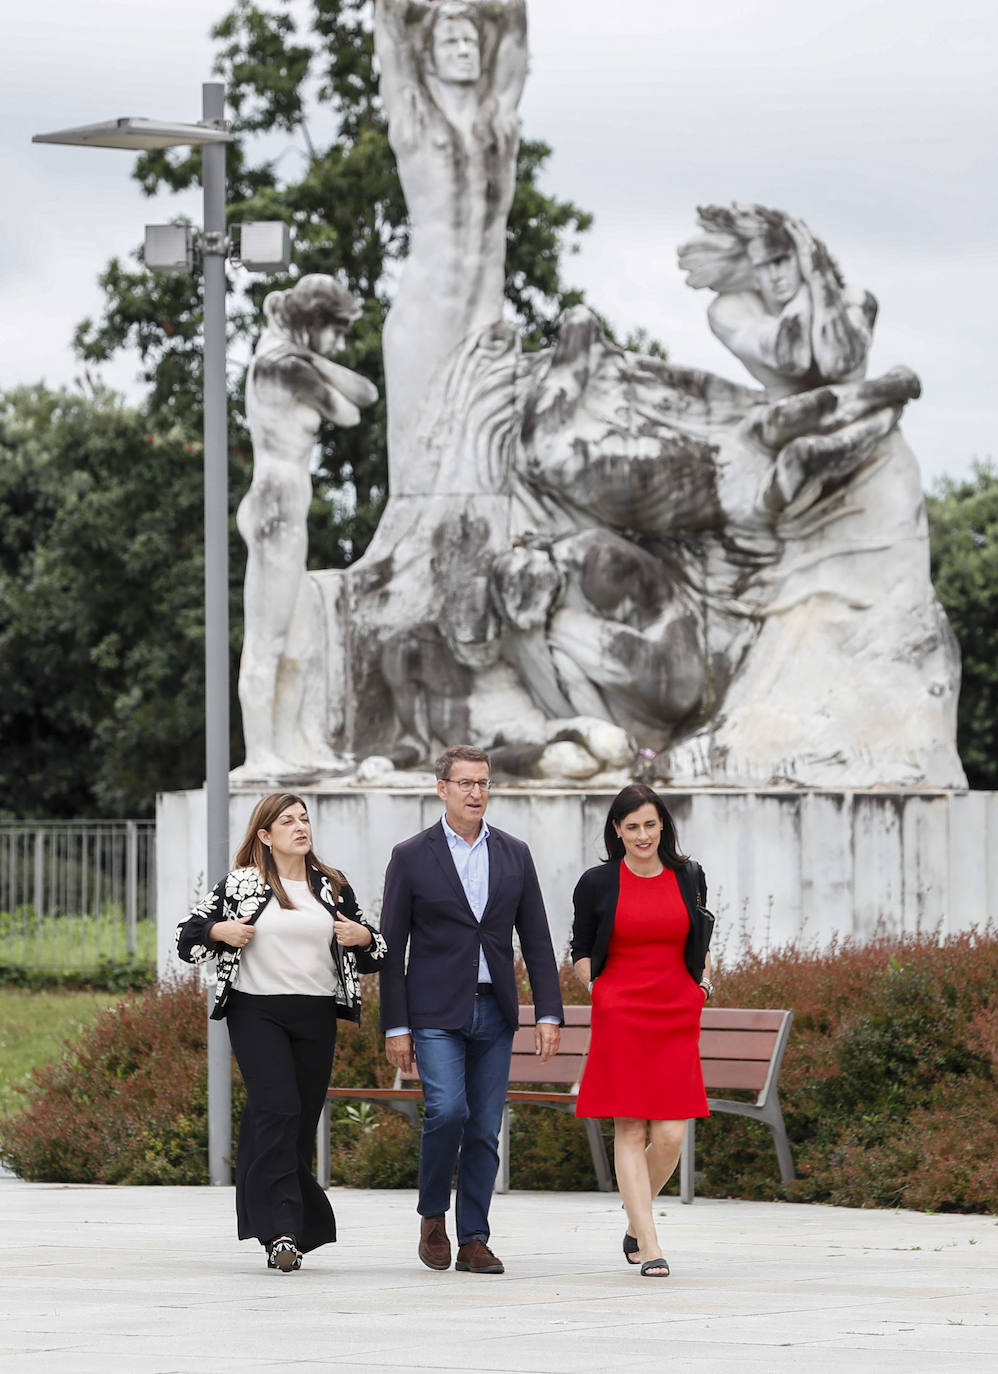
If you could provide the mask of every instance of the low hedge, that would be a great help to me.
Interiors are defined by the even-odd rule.
[[[157,980],[155,964],[147,961],[105,959],[90,967],[72,968],[56,968],[0,963],[0,987],[22,988],[32,991],[50,990],[126,992],[151,987]]]
[[[990,930],[938,939],[922,936],[838,944],[820,954],[790,947],[715,970],[718,1005],[793,1008],[795,1019],[781,1077],[781,1095],[799,1180],[789,1190],[780,1185],[770,1133],[756,1123],[721,1115],[698,1125],[698,1192],[707,1195],[823,1202],[852,1206],[899,1206],[927,1210],[998,1212],[998,938]],[[186,984],[141,992],[106,1014],[55,1063],[37,1072],[25,1110],[0,1125],[0,1157],[22,1177],[37,1180],[114,1183],[206,1183],[205,1001],[193,986]],[[365,1187],[414,1187],[418,1164],[418,1135],[400,1113],[340,1102],[333,1111],[333,1182]],[[572,1117],[535,1107],[515,1110],[511,1123],[511,1180],[514,1188],[593,1189],[596,1185],[584,1132]],[[334,1080],[338,1085],[390,1084],[392,1076],[377,1028],[376,979],[366,979],[364,1025],[340,1025]],[[585,1000],[565,969],[562,979],[567,1001]],[[243,1098],[237,1085],[234,1118]]]
[[[793,1008],[795,1018],[781,1076],[780,1094],[799,1180],[788,1194],[797,1200],[858,1207],[893,1206],[932,1211],[998,1212],[998,937],[990,930],[965,932],[941,940],[927,934],[836,945],[819,954],[789,946],[767,956],[751,955],[731,970],[720,968],[717,980],[722,1005]],[[778,1181],[769,1131],[755,1123],[719,1116],[698,1127],[697,1161],[704,1174],[698,1190],[711,1195],[766,1199],[785,1195]]]

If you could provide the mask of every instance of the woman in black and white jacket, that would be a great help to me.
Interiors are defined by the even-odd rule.
[[[337,1018],[360,1020],[359,972],[376,972],[387,951],[382,935],[361,919],[355,897],[343,874],[320,862],[313,853],[308,811],[300,796],[275,792],[257,804],[236,858],[236,868],[222,879],[177,929],[179,957],[194,964],[217,958],[218,971],[212,1019],[226,1018],[232,1046],[248,1091],[240,1128],[235,1176],[238,1238],[257,1237],[266,1248],[268,1267],[286,1272],[300,1268],[303,1253],[336,1239],[334,1212],[311,1171],[312,1143],[331,1074]]]

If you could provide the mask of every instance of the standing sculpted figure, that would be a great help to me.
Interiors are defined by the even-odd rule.
[[[381,92],[411,223],[410,249],[383,333],[388,408],[389,488],[392,493],[432,490],[432,476],[408,470],[418,412],[435,369],[467,335],[502,318],[507,217],[514,194],[519,132],[516,110],[523,88],[527,65],[525,0],[375,0],[375,47],[381,70]]]
[[[255,456],[252,483],[238,510],[237,525],[248,549],[243,601],[245,623],[239,687],[247,759],[237,775],[247,779],[277,777],[328,761],[322,685],[312,681],[306,698],[306,679],[321,673],[313,641],[311,597],[314,593],[307,577],[307,516],[312,494],[310,465],[321,420],[350,428],[360,421],[360,408],[374,403],[378,394],[371,381],[330,360],[343,346],[346,330],[361,312],[356,299],[329,275],[304,275],[292,289],[269,293],[264,302],[266,325],[255,351],[246,382],[246,412]]]

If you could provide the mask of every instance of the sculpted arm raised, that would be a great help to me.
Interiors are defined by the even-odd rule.
[[[394,123],[399,114],[405,91],[413,91],[419,83],[419,72],[414,50],[418,29],[430,7],[426,0],[376,0],[374,15],[374,46],[380,69],[380,88],[390,123]]]
[[[795,245],[802,278],[810,299],[810,347],[816,372],[824,381],[836,381],[864,371],[871,341],[876,304],[866,292],[859,300],[849,293],[825,245],[817,239],[801,220],[787,218],[786,227]]]
[[[756,292],[744,292],[719,295],[708,308],[708,320],[714,335],[761,380],[768,383],[770,372],[789,379],[805,378],[812,365],[811,326],[811,304],[809,292],[803,286],[777,316],[771,315]]]
[[[495,64],[494,90],[503,115],[515,115],[527,74],[527,28],[525,0],[497,0],[488,6],[488,12],[499,24],[499,38]]]

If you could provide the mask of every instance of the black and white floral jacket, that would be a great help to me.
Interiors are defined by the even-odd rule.
[[[188,918],[177,926],[177,945],[179,957],[187,963],[198,964],[217,958],[216,990],[211,1019],[224,1019],[230,991],[237,986],[241,950],[210,939],[208,933],[215,922],[248,917],[254,923],[272,896],[272,889],[254,866],[230,871],[192,910]],[[387,952],[387,946],[379,931],[362,919],[353,890],[344,881],[337,899],[327,875],[309,867],[308,879],[316,899],[331,912],[359,922],[372,934],[372,943],[365,949],[343,948],[332,938],[331,945],[343,992],[336,995],[337,1018],[360,1022],[361,996],[358,974],[377,972]]]

